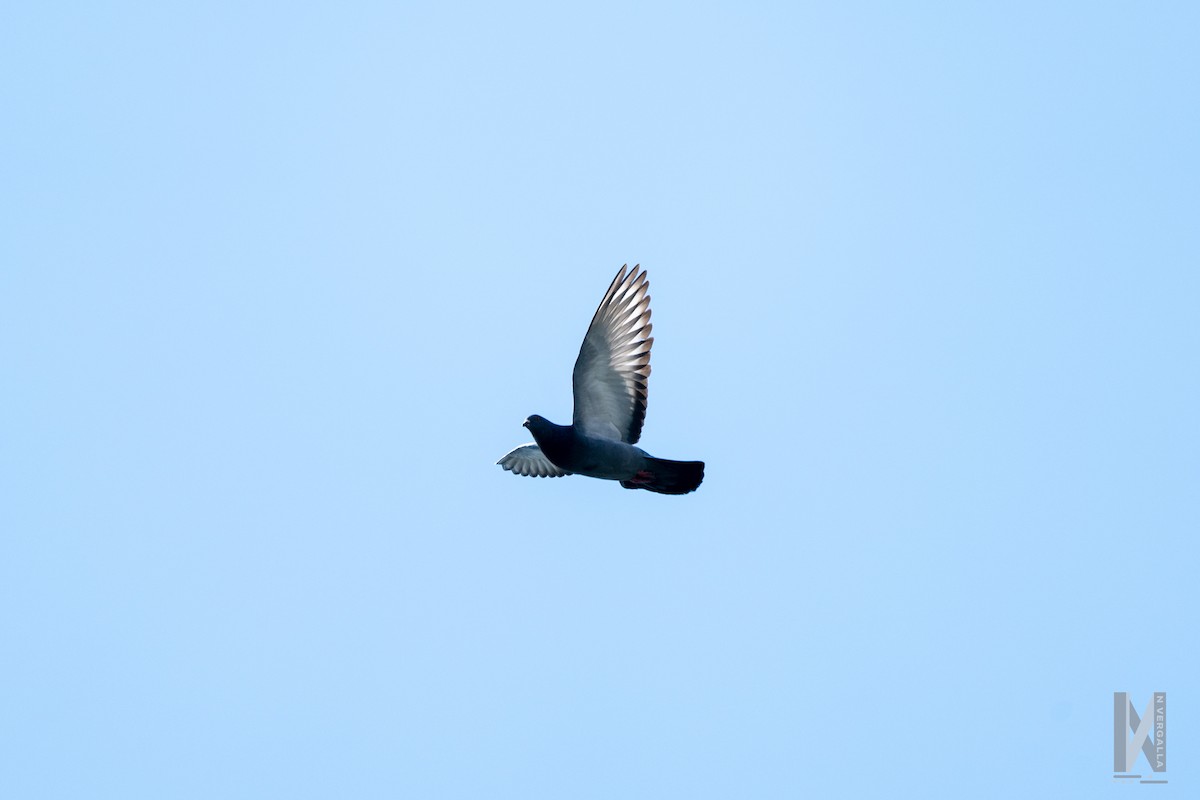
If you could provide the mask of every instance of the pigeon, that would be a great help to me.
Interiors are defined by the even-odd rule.
[[[681,495],[694,491],[704,479],[703,461],[676,461],[654,458],[635,445],[639,440],[645,418],[652,343],[647,273],[637,265],[629,272],[625,264],[613,280],[590,323],[575,364],[572,379],[574,403],[572,425],[557,425],[535,413],[523,422],[536,441],[516,447],[497,462],[504,470],[528,477],[560,477],[574,474],[620,482],[625,489],[641,489],[663,494]]]

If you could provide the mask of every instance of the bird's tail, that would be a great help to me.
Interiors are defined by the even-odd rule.
[[[620,482],[623,487],[629,489],[645,489],[653,492],[667,494],[684,494],[694,491],[702,482],[704,475],[704,461],[675,461],[655,458],[647,456],[644,469],[638,472],[633,479]]]

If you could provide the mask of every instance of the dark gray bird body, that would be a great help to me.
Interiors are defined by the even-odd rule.
[[[624,266],[610,286],[593,319],[580,350],[573,373],[574,411],[572,425],[557,425],[536,414],[524,422],[536,441],[514,449],[497,462],[506,470],[525,476],[556,477],[572,474],[619,481],[627,489],[641,488],[664,494],[684,494],[697,488],[703,479],[704,462],[680,462],[654,458],[636,445],[645,419],[650,353],[652,344],[647,274],[636,266],[627,274]]]
[[[556,466],[570,473],[605,479],[618,480],[630,479],[640,470],[644,468],[647,454],[639,448],[622,442],[588,436],[575,431],[573,426],[556,425],[537,415],[532,415],[525,425],[531,432],[542,451]]]

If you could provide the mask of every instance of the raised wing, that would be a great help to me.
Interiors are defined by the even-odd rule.
[[[496,463],[502,466],[504,470],[512,471],[514,474],[533,477],[560,477],[573,474],[560,469],[551,462],[540,449],[536,443],[531,443],[515,448],[504,456]]]
[[[652,344],[647,273],[637,265],[627,274],[627,265],[622,267],[610,286],[596,312],[582,345],[573,372],[574,411],[573,425],[588,435],[634,444],[639,440],[647,405],[647,383],[650,372],[650,353]]]

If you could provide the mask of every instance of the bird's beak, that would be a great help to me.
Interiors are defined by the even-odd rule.
[[[528,430],[530,424],[528,419],[527,419],[522,423],[522,427],[527,428]]]

